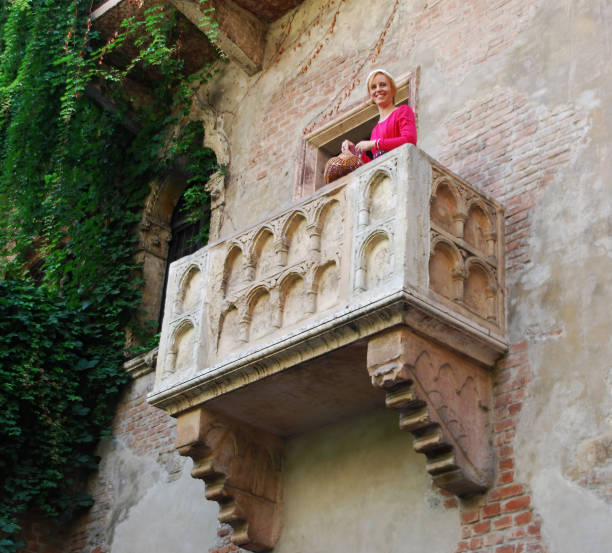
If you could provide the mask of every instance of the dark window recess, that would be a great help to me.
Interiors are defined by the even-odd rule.
[[[188,220],[189,216],[189,212],[185,208],[185,199],[183,194],[173,212],[171,224],[171,240],[169,246],[167,265],[180,258],[193,253],[205,245],[205,241],[198,237],[209,220],[209,208],[206,209],[201,218],[193,222]]]
[[[186,208],[186,203],[184,193],[174,209],[171,222],[171,239],[169,247],[160,308],[159,323],[158,331],[160,331],[164,312],[167,282],[170,264],[176,260],[193,253],[206,245],[206,239],[201,237],[203,228],[208,227],[210,219],[210,207],[208,204],[202,214],[201,218],[195,221],[189,221],[189,212]]]

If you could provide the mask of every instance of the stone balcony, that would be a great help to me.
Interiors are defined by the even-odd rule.
[[[221,503],[220,519],[233,525],[235,544],[256,551],[272,548],[280,532],[280,480],[283,438],[384,404],[399,413],[400,428],[414,434],[414,448],[427,456],[427,468],[437,485],[461,496],[481,492],[489,486],[493,472],[489,418],[491,388],[490,369],[506,350],[504,306],[503,208],[410,144],[378,158],[353,173],[261,221],[171,264],[155,387],[148,401],[177,417],[179,452],[194,458],[194,476],[207,481],[207,497]]]

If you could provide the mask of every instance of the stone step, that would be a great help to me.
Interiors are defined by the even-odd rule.
[[[400,413],[399,418],[399,426],[401,430],[412,432],[424,429],[434,425],[429,416],[426,406],[421,406],[423,407],[414,410]]]
[[[457,469],[456,459],[453,451],[452,450],[444,454],[439,455],[427,460],[426,467],[427,471],[432,475],[438,474],[455,470]]]
[[[427,430],[424,434],[414,436],[414,448],[417,453],[421,453],[428,454],[445,446],[442,437],[442,430],[437,426],[433,426],[432,428]]]

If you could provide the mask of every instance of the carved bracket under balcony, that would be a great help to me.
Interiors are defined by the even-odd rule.
[[[419,336],[404,326],[383,332],[368,342],[367,365],[373,386],[386,390],[386,406],[399,412],[401,429],[413,433],[415,452],[426,454],[428,471],[438,486],[460,496],[483,492],[491,484],[493,473],[493,457],[490,439],[489,422],[491,379],[488,371],[467,358]]]
[[[181,455],[192,457],[194,464],[192,477],[204,480],[206,486],[205,497],[219,504],[219,521],[232,525],[233,533],[231,539],[234,544],[252,551],[263,551],[273,548],[280,534],[281,522],[281,470],[283,454],[283,441],[272,435],[244,424],[238,424],[228,418],[203,408],[197,408],[177,417],[177,449]]]

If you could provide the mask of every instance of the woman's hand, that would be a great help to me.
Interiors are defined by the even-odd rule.
[[[352,142],[348,140],[344,140],[341,147],[341,152],[343,153],[347,152],[351,152],[351,150],[354,150],[355,146]]]
[[[363,152],[371,150],[376,146],[376,141],[372,140],[364,140],[366,141],[361,141],[355,145],[355,149],[356,148],[358,152]]]

